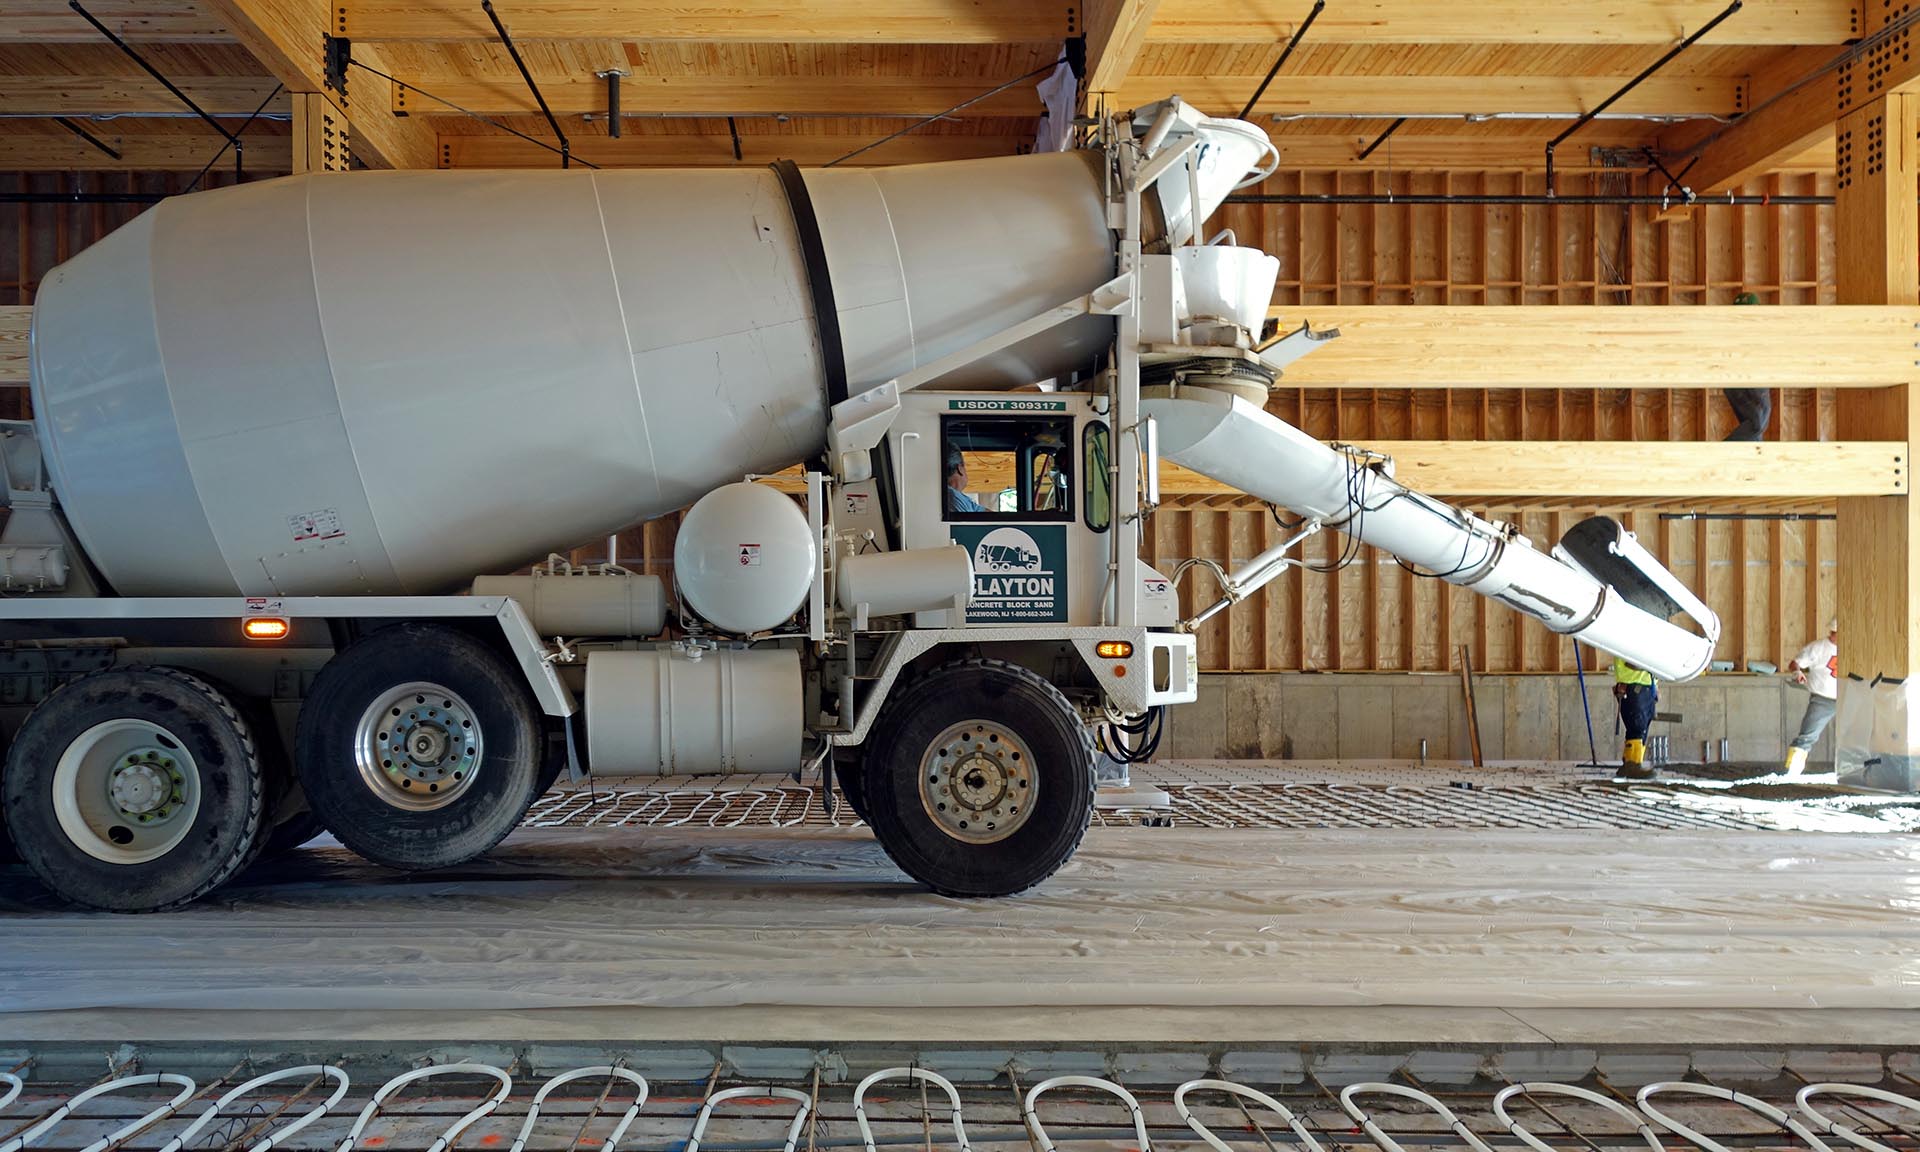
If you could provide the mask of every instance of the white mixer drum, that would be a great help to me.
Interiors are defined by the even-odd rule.
[[[770,630],[792,617],[806,600],[818,561],[816,544],[804,513],[793,499],[768,485],[742,482],[715,489],[696,502],[682,521],[674,546],[675,579],[685,600],[702,618],[723,631],[744,635]]]

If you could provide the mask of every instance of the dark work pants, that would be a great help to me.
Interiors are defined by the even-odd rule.
[[[1724,439],[1731,442],[1746,442],[1762,440],[1770,422],[1772,404],[1771,391],[1767,389],[1728,389],[1725,393],[1740,424]]]
[[[1657,688],[1651,685],[1628,684],[1625,695],[1620,699],[1620,712],[1627,739],[1645,741],[1657,709]]]

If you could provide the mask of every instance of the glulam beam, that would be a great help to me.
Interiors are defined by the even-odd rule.
[[[777,159],[790,159],[803,166],[824,165],[870,142],[868,137],[845,135],[767,134],[740,135],[738,157],[732,137],[714,134],[628,134],[618,139],[602,136],[572,137],[572,156],[606,168],[748,166],[763,167]],[[855,166],[868,167],[1011,155],[1032,144],[1030,138],[948,135],[908,135],[861,154]],[[445,168],[559,168],[559,154],[530,141],[503,135],[443,135],[439,142],[439,166]]]
[[[1725,0],[1628,0],[1611,3],[1577,2],[1543,3],[1538,0],[1342,0],[1329,4],[1312,28],[1315,44],[1495,44],[1672,45],[1699,28],[1725,8]],[[1312,0],[1162,0],[1148,41],[1203,44],[1283,43],[1312,8]],[[1741,12],[1713,32],[1712,43],[1750,45],[1841,44],[1858,36],[1853,0],[1749,0]]]
[[[1573,305],[1537,305],[1487,308],[1382,305],[1285,307],[1272,310],[1284,327],[1339,328],[1343,334],[1286,370],[1285,385],[1415,388],[1886,388],[1902,383],[1913,368],[1919,308],[1904,306],[1739,307],[1730,305],[1662,308]]]
[[[397,168],[433,168],[437,158],[435,132],[426,122],[395,116],[388,105],[390,85],[362,69],[348,68],[345,92],[329,91],[325,81],[325,47],[328,36],[339,35],[337,7],[312,0],[206,0],[230,25],[239,41],[294,94],[325,94],[350,121],[353,155],[371,166]],[[354,58],[389,75],[393,74],[375,45],[354,45]]]
[[[793,115],[932,116],[979,96],[1008,77],[932,78],[901,76],[676,76],[625,76],[620,85],[621,110],[628,115],[661,114],[709,116],[789,114]],[[415,72],[401,78],[420,92],[392,84],[392,110],[397,114],[454,115],[442,100],[484,115],[538,115],[538,105],[519,75],[484,77]],[[607,110],[607,83],[592,76],[535,74],[541,92],[555,115],[602,114]],[[987,97],[953,115],[960,117],[1034,116],[1041,110],[1033,81]]]
[[[623,0],[617,3],[595,4],[553,0],[516,0],[501,7],[502,18],[517,42],[545,39],[602,39],[640,41],[784,42],[795,43],[1004,43],[1056,41],[1078,30],[1069,27],[1073,6],[1035,3],[1031,0],[886,0],[726,0]],[[359,41],[494,41],[497,34],[478,3],[467,0],[341,0],[337,14],[338,32]]]

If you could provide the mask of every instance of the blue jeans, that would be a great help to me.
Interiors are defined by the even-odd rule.
[[[1811,750],[1835,714],[1837,701],[1832,698],[1810,695],[1799,733],[1791,743],[1791,747],[1803,750]]]

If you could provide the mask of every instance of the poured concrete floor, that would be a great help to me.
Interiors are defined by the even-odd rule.
[[[1346,1039],[1522,1043],[1642,1043],[1685,1035],[1715,1041],[1904,1043],[1920,1039],[1920,841],[1906,834],[1728,831],[1095,828],[1070,867],[1028,896],[972,903],[935,897],[905,881],[861,828],[528,828],[483,861],[451,873],[402,877],[324,844],[254,871],[198,907],[155,918],[64,911],[17,869],[0,878],[0,1040],[184,1036],[603,1036],[1007,1038]]]

